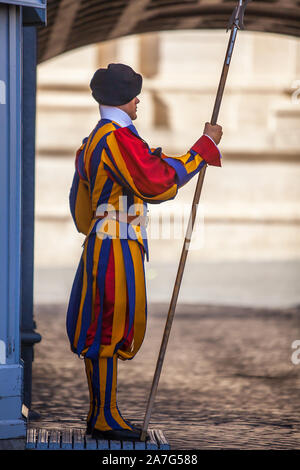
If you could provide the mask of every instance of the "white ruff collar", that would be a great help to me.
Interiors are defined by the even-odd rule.
[[[131,119],[128,114],[119,108],[115,107],[116,106],[99,105],[100,114],[102,119],[108,119],[116,122],[117,123],[122,127],[126,127],[133,124]]]

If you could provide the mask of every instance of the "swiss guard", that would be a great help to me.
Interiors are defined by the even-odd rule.
[[[101,68],[96,71],[90,83],[92,95],[99,104],[101,118],[88,137],[84,139],[76,154],[74,178],[70,192],[70,209],[77,230],[86,236],[81,257],[72,287],[67,314],[67,331],[72,351],[84,359],[90,398],[90,406],[87,418],[87,433],[99,439],[139,440],[141,429],[121,415],[117,402],[117,360],[131,360],[140,348],[145,334],[147,315],[147,305],[144,260],[148,258],[147,232],[147,204],[164,202],[175,198],[179,189],[187,183],[206,164],[221,167],[221,156],[217,146],[222,136],[222,126],[205,124],[204,134],[184,155],[176,157],[164,155],[161,148],[151,148],[142,138],[132,123],[137,117],[138,96],[142,88],[142,76],[125,64],[109,64],[107,68]]]

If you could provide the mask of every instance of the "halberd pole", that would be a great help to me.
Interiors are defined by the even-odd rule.
[[[180,288],[191,238],[196,218],[198,205],[200,198],[207,166],[207,163],[199,173],[188,224],[185,239],[183,245],[177,273],[170,304],[157,362],[147,406],[140,438],[144,442],[147,435],[147,431],[156,394],[169,337],[171,329]],[[230,18],[227,30],[231,29],[231,32],[220,80],[215,102],[211,119],[211,124],[215,125],[217,122],[231,60],[238,29],[244,29],[244,25],[243,20],[246,7],[251,0],[239,0]]]

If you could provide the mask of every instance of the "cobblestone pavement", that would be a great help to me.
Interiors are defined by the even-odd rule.
[[[300,308],[283,310],[204,306],[200,305],[178,305],[175,316],[152,416],[150,426],[162,430],[173,449],[300,449],[300,364],[293,364],[291,358],[294,351],[291,346],[294,340],[300,340]],[[33,364],[33,409],[42,415],[39,421],[31,422],[31,426],[46,427],[84,427],[86,414],[88,410],[88,395],[83,362],[70,352],[65,329],[65,306],[36,305],[35,314],[37,330],[42,336],[42,342],[35,346],[35,360]],[[118,395],[119,408],[124,416],[142,423],[145,411],[168,309],[167,304],[151,304],[148,308],[148,324],[146,336],[141,349],[133,361],[119,362]]]

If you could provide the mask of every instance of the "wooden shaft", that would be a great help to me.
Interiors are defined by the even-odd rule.
[[[188,224],[185,238],[182,250],[179,264],[169,309],[164,331],[153,380],[143,424],[141,436],[141,440],[144,441],[146,437],[152,409],[154,402],[163,363],[172,324],[182,279],[192,233],[197,213],[197,210],[202,188],[207,165],[205,165],[199,173],[191,211]]]
[[[152,410],[165,355],[174,315],[184,270],[190,242],[193,230],[204,179],[207,166],[206,164],[199,173],[190,215],[188,225],[180,259],[176,278],[174,286],[165,327],[157,362],[155,371],[149,396],[140,439],[145,441]],[[215,102],[211,120],[211,124],[216,125],[224,91],[233,50],[236,38],[238,28],[234,25],[232,29],[221,76]]]
[[[218,88],[214,106],[211,120],[211,124],[214,125],[217,123],[218,118],[221,104],[225,87],[229,69],[230,64],[233,50],[235,43],[238,28],[235,25],[231,32],[225,59],[221,76]]]

